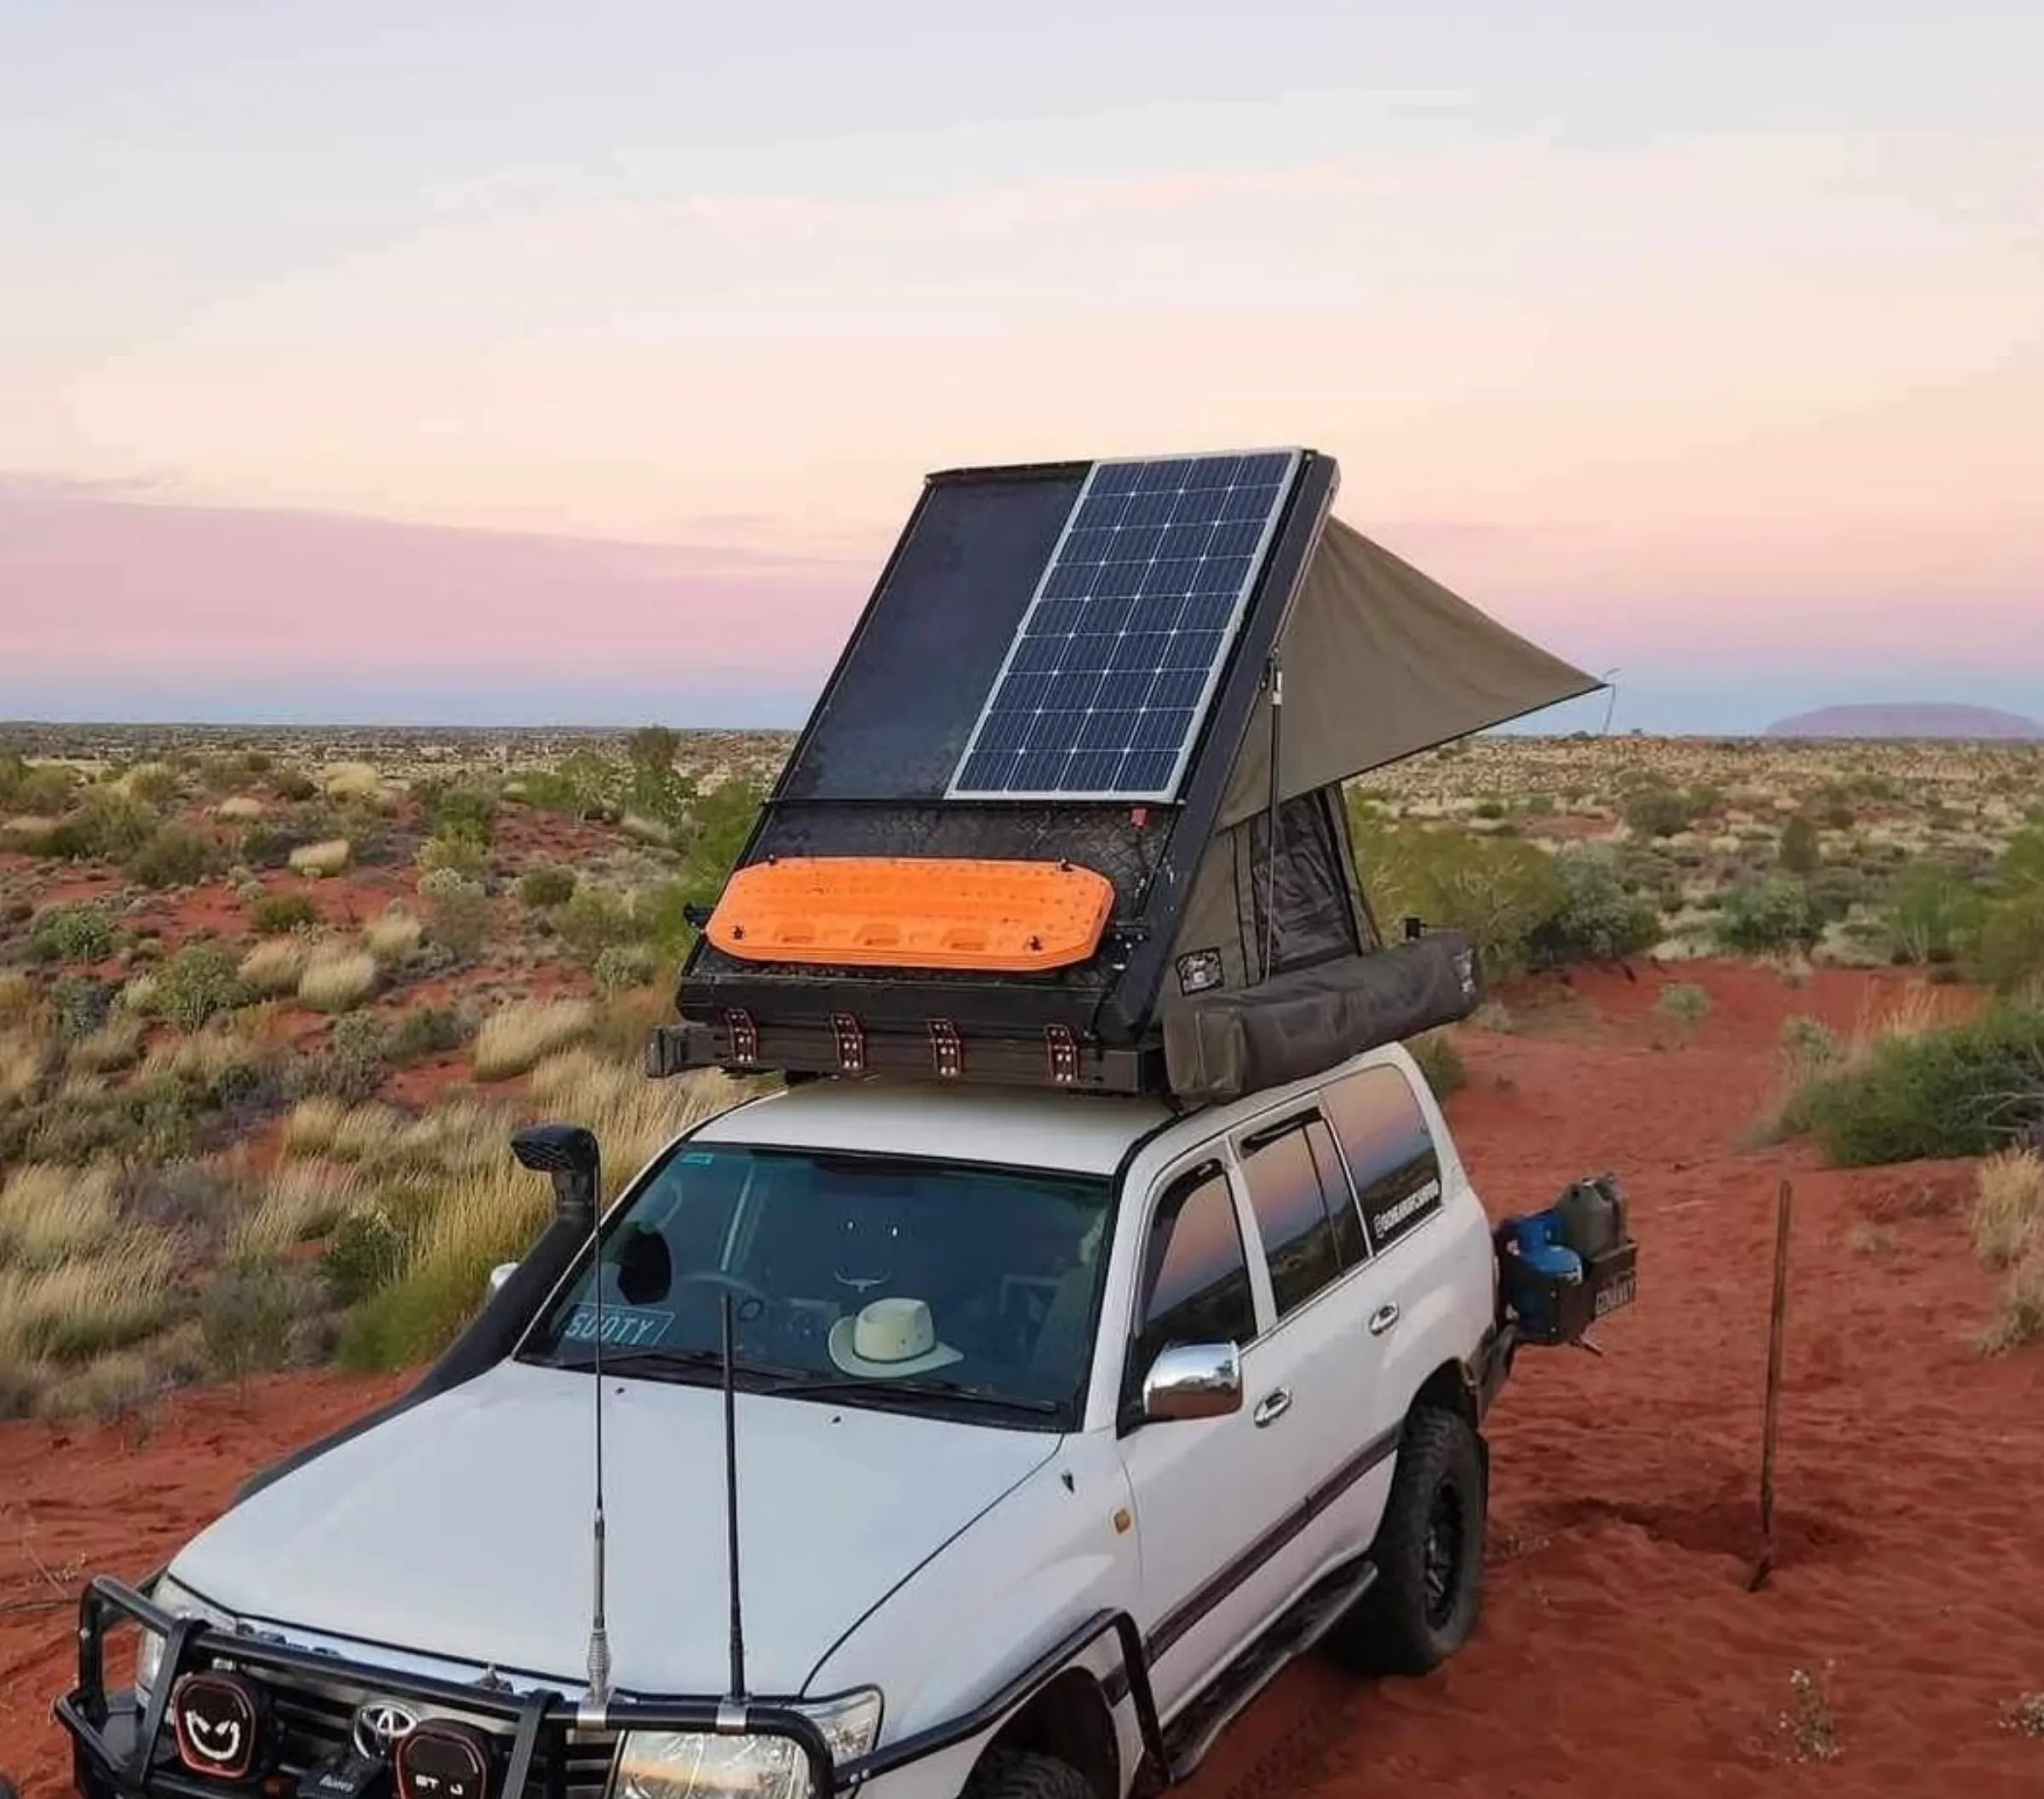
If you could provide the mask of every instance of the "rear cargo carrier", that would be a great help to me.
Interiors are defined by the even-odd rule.
[[[1214,1102],[1314,1073],[1360,1051],[1465,1016],[1481,996],[1474,943],[1457,931],[1380,931],[1357,875],[1342,783],[1369,770],[1597,688],[1597,680],[1524,640],[1330,515],[1338,479],[1332,458],[1304,449],[952,470],[930,476],[678,981],[678,1023],[656,1031],[647,1057],[656,1075],[697,1069],[1041,1084]]]

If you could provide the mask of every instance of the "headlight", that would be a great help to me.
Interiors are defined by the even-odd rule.
[[[231,1629],[236,1622],[229,1615],[204,1602],[166,1576],[158,1580],[150,1596],[157,1607],[175,1616],[197,1617],[211,1624]],[[163,1636],[144,1626],[138,1632],[134,1682],[138,1696],[146,1698],[156,1681],[166,1645]]]
[[[633,1732],[622,1738],[610,1799],[809,1799],[810,1783],[807,1758],[793,1739],[777,1736]],[[827,1704],[799,1707],[816,1723],[830,1749],[833,1762],[841,1766],[868,1753],[877,1735],[882,1711],[882,1694],[867,1688]]]

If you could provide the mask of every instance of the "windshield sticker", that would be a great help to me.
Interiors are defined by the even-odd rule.
[[[678,1160],[684,1166],[704,1166],[713,1165],[717,1159],[713,1152],[693,1151],[682,1153]]]
[[[607,1305],[603,1308],[601,1343],[606,1346],[638,1347],[659,1342],[675,1321],[675,1315],[667,1310]],[[597,1340],[597,1309],[593,1304],[577,1304],[564,1330],[564,1339],[572,1342],[593,1342]]]

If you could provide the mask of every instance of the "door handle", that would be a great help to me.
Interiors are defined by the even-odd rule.
[[[1394,1302],[1381,1306],[1369,1319],[1367,1327],[1370,1333],[1377,1337],[1384,1334],[1395,1326],[1400,1315],[1398,1305]]]
[[[1280,1388],[1273,1390],[1259,1401],[1252,1414],[1252,1422],[1258,1429],[1269,1424],[1285,1414],[1292,1405],[1292,1396],[1287,1389]]]

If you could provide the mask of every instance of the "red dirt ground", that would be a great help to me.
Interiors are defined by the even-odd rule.
[[[1229,1732],[1192,1785],[1192,1799],[1248,1799],[1305,1791],[1344,1799],[1396,1789],[1476,1799],[1684,1799],[1714,1795],[1932,1796],[2006,1799],[2044,1793],[2044,1742],[2001,1728],[2002,1706],[2044,1686],[2044,1351],[1978,1362],[1964,1339],[1986,1315],[1993,1289],[1966,1250],[1967,1166],[1824,1172],[1806,1148],[1742,1148],[1772,1086],[1781,1020],[1804,1011],[1845,1030],[1902,988],[1894,977],[1821,971],[1797,990],[1766,970],[1714,966],[1584,977],[1508,995],[1519,1034],[1463,1034],[1471,1083],[1449,1106],[1469,1167],[1495,1211],[1537,1206],[1578,1173],[1615,1169],[1631,1197],[1645,1278],[1639,1305],[1601,1332],[1604,1355],[1526,1351],[1493,1417],[1493,1524],[1485,1611],[1475,1636],[1450,1666],[1423,1682],[1361,1683],[1318,1661],[1290,1670]],[[0,1426],[0,1758],[35,1799],[66,1792],[62,1746],[46,1708],[66,1676],[68,1613],[22,1610],[91,1567],[137,1574],[214,1513],[243,1471],[364,1407],[395,1385],[321,1376],[265,1382],[243,1415],[232,1394],[199,1394],[163,1407],[146,1443],[130,1448],[121,1430]],[[1773,1578],[1749,1595],[1775,1184],[1787,1173],[1796,1195]],[[1840,1759],[1797,1762],[1790,1674],[1822,1670]],[[1680,1045],[1652,1000],[1675,978],[1705,985],[1712,1012]]]

